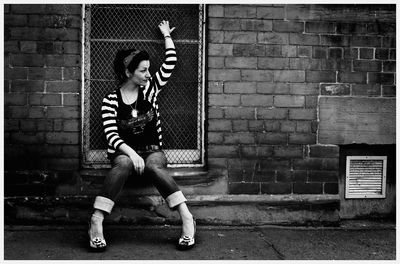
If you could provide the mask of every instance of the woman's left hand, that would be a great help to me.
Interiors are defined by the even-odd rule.
[[[160,30],[164,37],[165,36],[170,36],[170,35],[173,31],[175,28],[176,27],[170,28],[169,23],[169,21],[167,21],[163,20],[163,22],[162,20],[158,26]]]

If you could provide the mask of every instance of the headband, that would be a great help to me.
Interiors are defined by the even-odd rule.
[[[126,69],[131,62],[134,57],[139,53],[140,53],[140,50],[136,50],[134,51],[127,56],[123,61],[125,67]]]

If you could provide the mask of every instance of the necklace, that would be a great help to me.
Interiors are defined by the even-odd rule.
[[[133,107],[131,106],[133,105],[128,103],[131,109],[131,114],[133,118],[137,118],[138,114],[137,105],[139,95],[138,93],[135,103],[135,107]],[[129,102],[128,98],[127,98],[126,94],[123,93],[121,89],[121,94],[124,96],[126,101]]]

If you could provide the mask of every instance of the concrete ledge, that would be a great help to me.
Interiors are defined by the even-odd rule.
[[[190,209],[196,218],[199,224],[210,225],[264,225],[268,224],[275,225],[313,225],[334,226],[339,224],[339,212],[340,204],[339,197],[334,195],[329,196],[313,195],[197,195],[193,196],[187,196]],[[51,224],[70,223],[79,224],[86,223],[90,215],[93,200],[93,196],[70,197],[14,197],[5,199],[5,224],[12,224],[16,223],[23,224]],[[152,195],[150,196],[124,196],[117,204],[111,215],[106,218],[106,223],[131,224],[180,224],[178,212],[170,210],[161,196]]]

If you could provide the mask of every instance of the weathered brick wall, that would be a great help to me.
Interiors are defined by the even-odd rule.
[[[49,5],[36,4],[32,5],[4,5],[4,75],[5,129],[4,133],[5,145],[5,170],[74,170],[79,168],[80,156],[80,121],[81,113],[80,104],[81,70],[81,5]]]
[[[326,140],[321,145],[318,140],[319,126],[318,115],[320,100],[323,96],[332,97],[340,96],[355,97],[375,97],[381,100],[371,101],[377,105],[386,97],[392,104],[395,98],[395,5],[209,5],[208,10],[208,125],[207,129],[208,145],[208,160],[211,167],[220,167],[228,169],[229,193],[236,194],[338,194],[339,146]]]

